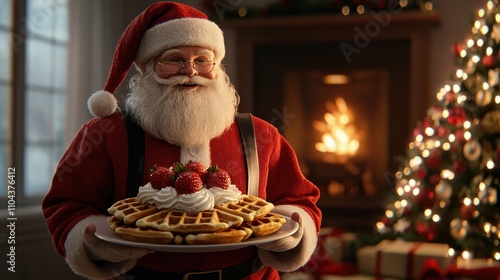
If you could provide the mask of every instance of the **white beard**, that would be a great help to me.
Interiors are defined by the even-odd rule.
[[[157,138],[181,147],[181,162],[192,160],[201,161],[207,168],[210,163],[210,151],[209,144],[210,140],[222,134],[233,123],[238,99],[236,93],[225,74],[221,69],[217,79],[212,80],[196,76],[191,78],[184,76],[175,76],[168,79],[162,79],[157,77],[151,67],[147,67],[145,76],[138,74],[132,78],[130,85],[131,92],[126,103],[127,112],[132,116],[145,131]],[[194,89],[183,89],[177,85],[191,83],[201,85]]]

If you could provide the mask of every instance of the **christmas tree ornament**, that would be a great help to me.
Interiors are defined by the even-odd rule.
[[[433,207],[436,200],[436,196],[434,192],[434,191],[429,188],[425,187],[421,187],[420,191],[418,195],[416,195],[416,199],[418,206],[422,209],[428,209]]]
[[[462,159],[459,159],[454,162],[453,163],[453,171],[456,176],[459,176],[465,172],[467,167],[466,165]]]
[[[454,218],[450,223],[450,235],[455,239],[459,240],[464,238],[465,237],[467,233],[469,228],[468,221],[459,219],[460,218]]]
[[[500,132],[500,111],[492,111],[487,113],[486,113],[484,117],[481,120],[480,124],[482,129],[489,134],[495,134],[499,132]]]
[[[435,192],[437,199],[445,201],[449,201],[453,191],[451,186],[447,181],[443,180],[442,180],[436,185],[435,190]]]
[[[440,168],[442,160],[442,156],[440,150],[438,149],[434,149],[429,156],[425,161],[426,164],[430,171],[431,170],[437,170]]]
[[[476,104],[479,106],[485,106],[489,105],[492,100],[492,94],[490,91],[486,90],[479,90],[476,94]]]
[[[486,55],[488,56],[484,56],[482,59],[483,66],[486,68],[491,68],[495,66],[496,60],[497,58],[495,56],[491,55]]]
[[[469,205],[463,204],[462,204],[460,208],[460,213],[459,215],[462,220],[469,220],[475,217],[476,216],[475,213],[476,210],[474,205],[472,204],[467,204]]]
[[[488,187],[488,203],[491,205],[496,205],[498,201],[498,190],[494,188],[490,187],[489,189]]]
[[[450,124],[454,126],[459,126],[463,124],[463,123],[466,119],[466,113],[463,107],[453,107],[449,109],[449,114],[448,119],[447,119]]]
[[[491,39],[492,37],[497,45],[498,44],[500,43],[500,23],[495,23],[492,27]]]
[[[465,143],[465,144],[463,148],[463,153],[465,158],[470,161],[474,161],[478,160],[481,155],[481,151],[482,149],[480,144],[476,139],[472,139]]]
[[[499,84],[500,70],[499,68],[494,68],[496,69],[492,69],[488,70],[488,84],[491,86],[489,87],[494,87],[498,85]]]

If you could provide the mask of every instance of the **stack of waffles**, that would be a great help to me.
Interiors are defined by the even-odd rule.
[[[274,233],[287,221],[279,215],[271,213],[275,205],[257,197],[244,194],[237,203],[230,203],[215,207],[212,211],[190,212],[172,209],[159,209],[154,205],[142,204],[134,197],[121,200],[111,206],[108,211],[112,216],[107,220],[111,228],[116,234],[125,239],[136,242],[163,244],[188,244],[192,245],[236,243],[243,241],[253,236],[264,236]]]

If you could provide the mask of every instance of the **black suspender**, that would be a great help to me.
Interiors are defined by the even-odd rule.
[[[124,120],[126,129],[128,144],[128,165],[127,182],[126,197],[133,197],[137,195],[139,186],[141,186],[143,181],[144,159],[144,149],[145,143],[143,130],[132,119],[129,114],[124,114]],[[246,161],[247,171],[247,182],[248,186],[247,193],[251,195],[258,196],[259,177],[259,168],[255,135],[253,125],[252,117],[250,113],[238,113],[236,117],[240,131],[243,146],[243,150]]]
[[[239,127],[242,140],[244,153],[246,161],[247,171],[247,194],[255,196],[258,196],[259,176],[259,167],[257,149],[252,117],[250,113],[238,113],[236,117]]]
[[[144,156],[144,151],[145,143],[143,130],[134,121],[129,114],[124,114],[124,120],[127,134],[128,146],[128,165],[127,182],[126,197],[134,197],[137,195],[139,186],[143,184]]]

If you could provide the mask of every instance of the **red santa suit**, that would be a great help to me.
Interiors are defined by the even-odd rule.
[[[253,117],[259,164],[259,197],[271,202],[275,205],[274,212],[289,216],[294,212],[301,213],[304,232],[303,237],[299,245],[293,250],[278,253],[252,247],[216,253],[172,253],[158,252],[146,255],[140,259],[104,265],[95,263],[89,259],[82,238],[82,228],[73,228],[85,218],[85,223],[95,221],[96,216],[108,215],[107,210],[115,201],[125,198],[126,191],[128,159],[128,146],[135,143],[127,143],[126,129],[121,114],[117,112],[110,116],[103,118],[96,118],[83,125],[59,163],[51,187],[42,204],[43,212],[58,253],[63,256],[74,270],[90,277],[103,278],[115,276],[117,271],[123,272],[136,265],[147,269],[170,272],[203,271],[233,266],[258,256],[266,267],[247,279],[279,279],[277,271],[292,271],[304,265],[314,251],[321,220],[321,213],[315,204],[319,196],[319,189],[305,178],[300,171],[296,156],[291,147],[274,126],[258,118]],[[210,141],[210,151],[211,163],[225,169],[230,175],[232,182],[245,194],[247,186],[247,178],[246,165],[238,126],[235,121],[222,135]],[[150,168],[155,165],[162,166],[169,166],[180,160],[180,148],[144,133],[145,149],[143,184],[147,183]]]

